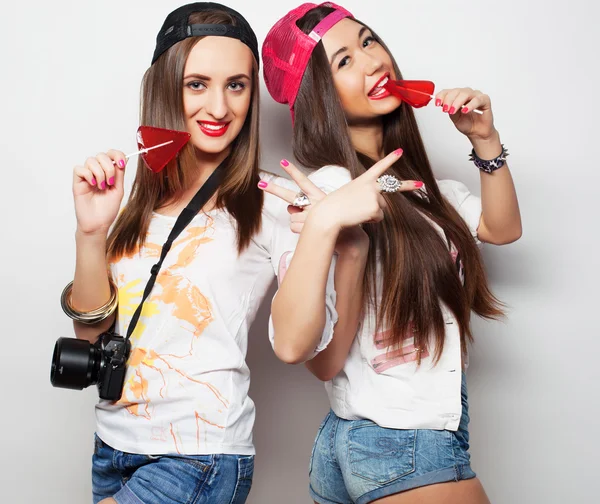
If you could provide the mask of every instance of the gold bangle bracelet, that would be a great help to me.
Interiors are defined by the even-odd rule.
[[[118,304],[118,288],[113,281],[109,279],[110,288],[111,292],[111,296],[107,303],[100,307],[91,311],[83,312],[74,309],[71,303],[71,294],[73,282],[70,282],[64,289],[61,295],[61,307],[66,315],[73,320],[88,325],[92,325],[101,322],[109,317],[116,311]]]

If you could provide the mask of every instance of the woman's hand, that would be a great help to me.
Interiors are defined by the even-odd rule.
[[[125,154],[120,151],[111,150],[106,153],[101,153],[94,157],[88,158],[83,166],[76,166],[73,171],[73,192],[78,231],[84,235],[107,234],[118,213],[124,193],[124,171],[126,164]]]
[[[297,195],[294,191],[262,181],[259,185],[263,190],[279,197],[289,204],[288,211],[291,215],[290,229],[295,233],[300,233],[310,215],[314,213],[319,215],[311,217],[320,222],[337,228],[339,235],[335,250],[339,252],[338,248],[368,243],[366,235],[362,230],[356,231],[354,227],[367,222],[380,222],[383,218],[383,211],[386,207],[385,199],[381,194],[382,188],[377,180],[402,154],[402,150],[398,149],[374,165],[365,173],[333,192],[326,194],[305,175],[293,165],[284,159],[281,164],[283,168],[297,184],[310,201],[310,205],[300,208],[292,206]],[[423,186],[422,182],[404,180],[401,185],[399,191],[409,191],[416,190]],[[340,231],[348,229],[344,234]]]
[[[490,97],[480,91],[474,90],[470,88],[456,88],[452,89],[445,89],[437,93],[435,103],[437,107],[442,107],[442,111],[449,114],[452,121],[458,130],[469,138],[471,142],[486,141],[495,138],[498,134],[494,126]],[[479,114],[473,113],[474,108],[480,110],[484,114]]]
[[[313,205],[325,198],[328,195],[318,187],[296,167],[286,160],[282,160],[281,166],[290,176],[307,196],[309,197],[311,204],[302,208],[291,205],[296,197],[296,193],[285,188],[280,187],[275,184],[268,184],[264,181],[259,182],[259,187],[265,191],[275,195],[282,199],[288,203],[288,212],[290,215],[290,228],[293,233],[300,234]],[[358,226],[346,229],[339,233],[335,247],[335,252],[341,255],[346,255],[350,253],[355,253],[358,255],[368,253],[369,242],[368,235]]]

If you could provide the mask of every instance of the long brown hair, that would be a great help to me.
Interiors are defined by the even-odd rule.
[[[188,143],[175,159],[159,175],[147,169],[142,160],[138,159],[136,175],[128,203],[117,219],[108,241],[108,258],[113,261],[124,255],[131,255],[144,244],[153,211],[167,202],[176,202],[183,191],[196,181],[198,172],[194,146]],[[230,147],[230,153],[225,161],[223,177],[218,190],[216,201],[216,208],[226,208],[237,222],[237,239],[238,251],[242,251],[250,242],[252,236],[260,229],[263,193],[255,188],[259,180],[259,96],[258,63],[253,59],[251,101],[250,108],[242,129]],[[193,47],[203,37],[192,37],[177,43],[162,55],[145,73],[141,87],[140,124],[185,131],[183,104],[183,78],[186,61]],[[236,19],[221,10],[191,14],[189,24],[236,24]]]
[[[459,324],[463,356],[467,351],[467,341],[473,341],[470,326],[470,310],[485,318],[496,318],[502,315],[501,305],[489,289],[481,256],[470,230],[453,206],[444,199],[435,180],[412,109],[404,104],[383,118],[383,147],[386,154],[401,146],[405,153],[389,170],[400,179],[422,180],[427,188],[427,198],[409,192],[385,194],[388,206],[382,223],[363,225],[371,241],[365,276],[366,301],[375,307],[378,332],[384,325],[391,335],[386,342],[392,347],[400,346],[408,338],[414,336],[415,347],[422,349],[431,348],[430,334],[434,340],[434,361],[439,360],[444,346],[445,326],[441,302],[453,313]],[[353,179],[370,168],[376,161],[354,149],[341,103],[336,91],[330,67],[323,44],[319,42],[313,52],[305,73],[294,105],[295,115],[293,149],[295,157],[308,168],[314,169],[333,164],[348,168]],[[334,10],[329,7],[318,7],[311,10],[296,23],[307,34],[326,16]],[[464,285],[448,250],[448,245],[426,218],[438,224],[458,250],[465,272]],[[371,29],[374,38],[389,53],[398,79],[403,78],[389,50]],[[383,280],[380,305],[376,285],[378,262]]]

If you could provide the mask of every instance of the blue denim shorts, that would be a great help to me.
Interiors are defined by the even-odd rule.
[[[458,431],[418,429],[412,430],[384,428],[369,420],[346,420],[338,417],[331,410],[321,425],[316,438],[310,463],[310,494],[314,501],[320,504],[365,504],[396,493],[432,484],[474,478],[475,474],[470,465],[468,425],[469,421],[466,385],[463,376],[462,395],[462,415]]]
[[[92,479],[93,503],[96,504],[104,498],[113,497],[118,504],[201,504],[205,503],[242,504],[246,501],[252,483],[254,464],[254,456],[229,455],[222,454],[191,456],[164,455],[156,456],[125,453],[114,449],[105,443],[96,435],[94,455],[92,462]]]

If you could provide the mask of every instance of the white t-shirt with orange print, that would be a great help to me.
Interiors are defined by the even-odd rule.
[[[265,192],[261,231],[254,236],[248,248],[238,255],[236,241],[235,222],[225,210],[199,213],[176,240],[166,257],[152,292],[148,298],[131,339],[132,344],[122,398],[117,402],[100,401],[96,408],[97,432],[101,439],[114,448],[125,452],[149,454],[254,454],[252,431],[255,414],[254,402],[248,397],[250,375],[245,360],[250,326],[265,295],[275,276],[288,269],[298,237],[290,231],[286,203]],[[116,331],[125,336],[132,316],[140,301],[153,264],[157,263],[162,245],[168,236],[177,218],[154,214],[150,224],[145,246],[134,254],[117,261],[110,266],[119,289],[119,304]],[[335,263],[333,259],[327,286],[327,321],[318,351],[325,347],[331,339],[336,318],[333,274]],[[260,177],[296,191],[296,186],[289,180],[263,173]]]

